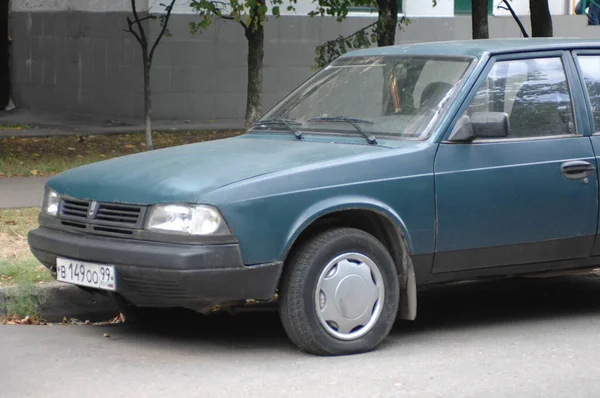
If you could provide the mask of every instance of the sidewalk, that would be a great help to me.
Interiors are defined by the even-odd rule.
[[[17,109],[12,111],[0,111],[0,136],[39,137],[59,135],[90,134],[112,134],[138,132],[146,131],[144,121],[140,119],[124,119],[114,120],[98,116],[58,114]],[[154,120],[152,124],[153,131],[217,130],[240,130],[244,128],[244,120]],[[20,131],[10,127],[3,129],[2,125],[7,126],[21,125]]]
[[[9,208],[39,207],[41,205],[41,201],[44,186],[48,178],[44,177],[26,177],[24,178],[12,178],[0,179],[0,209]]]

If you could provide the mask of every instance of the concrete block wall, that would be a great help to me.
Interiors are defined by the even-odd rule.
[[[58,112],[111,115],[122,117],[136,117],[143,113],[143,76],[140,71],[141,52],[135,40],[124,30],[126,26],[124,13],[94,13],[78,11],[66,12],[18,12],[12,14],[12,76],[14,101],[20,107]]]
[[[13,82],[15,103],[20,107],[47,111],[102,115],[108,119],[142,118],[143,114],[143,83],[140,48],[137,42],[125,31],[127,11],[96,11],[82,10],[56,11],[24,9],[13,11],[12,35],[13,39]],[[223,21],[214,24],[206,32],[191,36],[188,24],[196,18],[190,14],[174,14],[170,26],[173,36],[165,39],[157,50],[152,71],[153,116],[158,119],[242,121],[244,117],[247,79],[246,62],[247,46],[243,31],[237,24]],[[313,73],[316,46],[341,34],[347,35],[372,22],[374,17],[353,17],[340,24],[331,18],[311,18],[304,16],[284,16],[268,21],[265,27],[265,45],[263,110],[267,110]],[[414,18],[413,23],[397,34],[397,43],[471,39],[470,16]],[[584,37],[600,37],[600,27],[587,27],[586,16],[553,16],[555,36]],[[490,17],[490,37],[520,37],[520,32],[511,17]],[[159,24],[149,20],[150,37],[155,37],[159,29]],[[522,19],[529,30],[528,18]]]
[[[247,79],[247,44],[242,28],[237,24],[223,21],[215,23],[208,31],[192,36],[188,30],[188,23],[195,20],[193,15],[178,15],[173,18],[172,29],[173,36],[164,40],[158,49],[152,75],[154,95],[155,116],[161,118],[208,119],[243,119],[245,110]],[[265,29],[265,53],[263,65],[263,110],[267,110],[313,73],[316,46],[340,34],[348,34],[369,23],[367,18],[355,18],[342,25],[331,19],[311,18],[299,16],[285,16],[267,22]]]

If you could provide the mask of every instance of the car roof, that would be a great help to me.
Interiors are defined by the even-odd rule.
[[[399,55],[405,54],[410,55],[445,55],[468,56],[480,58],[484,56],[505,53],[540,51],[544,50],[583,49],[600,49],[600,39],[562,38],[517,38],[513,39],[494,39],[454,41],[419,43],[372,48],[348,52],[343,56],[366,56]]]

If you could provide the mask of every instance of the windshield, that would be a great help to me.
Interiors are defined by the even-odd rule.
[[[272,122],[263,124],[259,121],[250,129],[263,131],[286,130],[280,123],[273,123],[274,119],[285,120],[303,133],[331,133],[356,134],[356,128],[350,123],[341,123],[340,119],[347,118],[360,122],[360,128],[367,134],[378,136],[390,136],[409,139],[424,139],[431,134],[431,128],[440,115],[446,100],[454,94],[457,86],[471,62],[472,58],[458,58],[423,56],[391,56],[342,57],[316,74],[266,114],[261,120]]]

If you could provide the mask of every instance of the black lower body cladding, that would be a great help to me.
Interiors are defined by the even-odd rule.
[[[243,264],[238,244],[208,245],[196,245],[153,242],[76,234],[41,227],[30,232],[28,237],[31,250],[41,263],[50,269],[56,266],[57,257],[103,264],[114,265],[117,271],[116,292],[128,301],[137,306],[162,307],[182,307],[200,311],[215,305],[249,299],[268,300],[274,296],[283,264],[279,262],[249,266]]]

